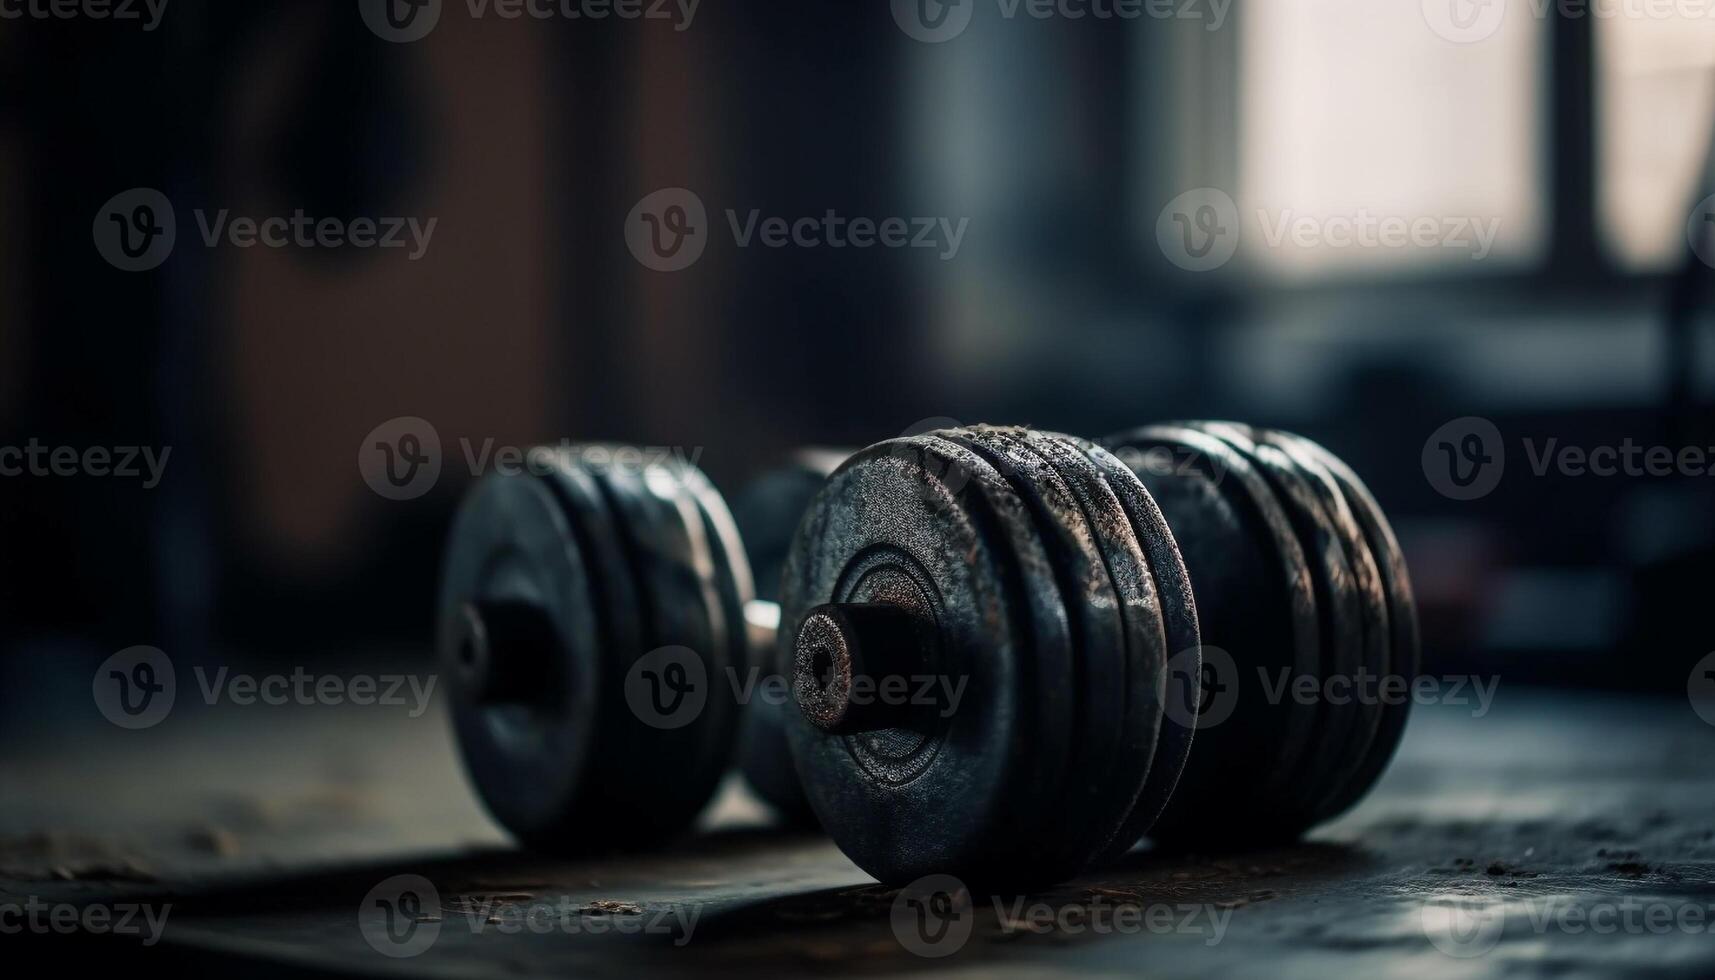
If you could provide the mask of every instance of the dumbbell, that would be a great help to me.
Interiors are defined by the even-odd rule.
[[[452,723],[467,773],[490,814],[527,847],[557,853],[646,846],[688,827],[710,799],[731,762],[741,718],[764,709],[775,714],[750,722],[743,767],[750,782],[793,823],[812,819],[792,771],[776,706],[752,685],[750,703],[740,711],[737,683],[756,682],[753,651],[773,647],[778,606],[754,599],[750,567],[733,514],[701,471],[681,461],[651,460],[635,447],[583,446],[531,451],[524,472],[484,477],[462,501],[450,531],[438,603],[437,643],[449,681]],[[741,513],[747,530],[763,548],[766,589],[772,594],[797,517],[835,461],[824,455],[799,457],[746,492]]]
[[[1406,699],[1293,697],[1272,685],[1310,677],[1317,691],[1379,675],[1416,676],[1418,640],[1412,594],[1398,546],[1379,507],[1355,475],[1325,450],[1297,436],[1230,424],[1190,423],[1143,428],[1096,444],[1054,433],[982,426],[945,430],[878,444],[855,454],[827,482],[801,521],[782,577],[780,667],[790,671],[800,710],[787,731],[810,804],[834,842],[862,869],[889,884],[947,872],[974,883],[1040,886],[1120,856],[1146,835],[1161,843],[1229,849],[1290,839],[1354,804],[1385,768],[1405,724]],[[931,694],[901,703],[872,696],[890,677]],[[1223,696],[1230,716],[1216,725],[1211,704]]]

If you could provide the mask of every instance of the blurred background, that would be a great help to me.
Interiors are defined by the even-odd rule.
[[[367,23],[354,0],[248,3],[171,0],[152,29],[120,20],[0,18],[0,446],[171,448],[160,480],[19,475],[0,478],[0,729],[58,711],[89,720],[89,671],[118,648],[149,643],[182,663],[275,663],[344,670],[368,657],[426,660],[443,530],[481,447],[612,439],[682,449],[730,491],[796,446],[873,443],[931,418],[1026,423],[1095,436],[1155,419],[1229,417],[1303,431],[1348,459],[1396,520],[1424,608],[1426,669],[1561,685],[1676,690],[1713,643],[1703,610],[1715,575],[1715,478],[1534,473],[1524,445],[1715,447],[1709,268],[1694,252],[1715,116],[1715,19],[1478,2],[1174,0],[1140,16],[1039,16],[997,0],[907,5],[714,0],[648,17],[501,16],[499,6],[447,0],[428,34],[404,43]],[[426,250],[206,245],[197,222],[226,208],[232,216],[405,217],[437,222]],[[959,249],[741,246],[733,228],[758,215],[968,220]],[[426,420],[440,437],[443,472],[430,493],[400,502],[372,491],[357,462],[373,430],[401,416]],[[634,206],[661,188],[687,188],[706,208],[707,250],[681,272],[646,268],[626,243]],[[160,190],[177,211],[177,245],[157,269],[123,272],[97,249],[105,203],[134,187]],[[1438,493],[1424,459],[1437,428],[1467,415],[1490,419],[1506,443],[1506,476],[1479,500]],[[1356,244],[1280,229],[1365,215],[1473,230],[1441,240]],[[1232,260],[1200,272],[1171,246],[1174,230],[1231,233]],[[1228,196],[1233,213],[1169,206],[1200,188]]]

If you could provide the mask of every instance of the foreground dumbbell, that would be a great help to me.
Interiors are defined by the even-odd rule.
[[[465,497],[451,530],[438,606],[438,644],[449,673],[453,724],[468,774],[490,813],[520,841],[535,849],[564,853],[652,843],[689,825],[710,799],[731,760],[741,714],[735,678],[744,678],[757,648],[773,646],[777,607],[753,600],[749,566],[728,506],[697,468],[675,461],[649,462],[634,448],[587,446],[532,452],[526,473],[485,477]],[[749,778],[788,803],[801,798],[783,750],[751,759]],[[789,502],[747,515],[759,538],[788,538],[799,511]]]
[[[1383,769],[1403,726],[1405,705],[1264,697],[1256,670],[1284,666],[1319,683],[1359,672],[1413,676],[1417,657],[1415,616],[1402,562],[1385,520],[1357,479],[1323,450],[1297,437],[1216,423],[1143,429],[1108,441],[1110,450],[1062,435],[988,427],[952,429],[880,444],[855,455],[831,477],[800,525],[782,582],[780,662],[789,663],[801,711],[788,733],[811,806],[835,841],[861,868],[890,883],[944,871],[974,882],[1048,883],[1122,853],[1143,836],[1232,846],[1290,837],[1354,803]],[[1230,719],[1191,739],[1210,694],[1237,685]],[[899,677],[925,697],[882,699],[873,693]]]

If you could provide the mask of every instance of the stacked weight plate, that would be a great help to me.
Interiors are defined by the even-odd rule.
[[[738,713],[729,678],[743,672],[747,661],[743,610],[751,590],[748,567],[727,509],[699,471],[685,465],[642,463],[642,454],[608,447],[581,447],[570,452],[532,452],[529,473],[484,478],[464,500],[451,531],[439,604],[439,646],[452,683],[453,722],[467,771],[492,815],[528,847],[561,852],[646,845],[687,826],[710,798],[729,760]],[[691,707],[662,714],[639,698],[663,699],[662,682],[674,684],[664,703]]]
[[[1096,445],[1060,435],[994,427],[956,428],[881,444],[858,453],[833,475],[801,523],[782,584],[782,642],[790,648],[800,625],[818,606],[886,603],[912,610],[931,639],[889,667],[937,679],[960,696],[920,705],[893,728],[834,733],[798,718],[788,731],[812,807],[833,838],[861,867],[887,882],[947,871],[974,883],[1036,884],[1057,881],[1126,850],[1142,836],[1240,846],[1295,834],[1353,803],[1382,770],[1404,723],[1403,707],[1355,697],[1336,705],[1322,695],[1336,678],[1416,673],[1415,619],[1397,547],[1374,503],[1353,476],[1321,449],[1296,437],[1227,425],[1198,424],[1150,428]],[[1272,683],[1308,678],[1314,689],[1306,700],[1268,696],[1257,669]],[[1234,693],[1223,719],[1205,711],[1222,692]]]
[[[859,453],[834,474],[801,525],[782,585],[782,631],[790,638],[811,608],[826,603],[888,603],[907,607],[932,626],[933,640],[910,670],[915,676],[940,678],[960,696],[914,706],[910,725],[836,737],[799,722],[788,732],[814,809],[829,833],[860,866],[883,880],[899,881],[934,871],[955,871],[972,880],[1059,881],[1142,832],[1168,800],[1189,746],[1189,731],[1163,712],[1170,651],[1197,649],[1196,615],[1171,535],[1137,480],[1103,449],[1067,438],[1025,430],[979,427],[947,430],[881,444]]]
[[[1190,423],[1148,427],[1106,440],[1106,444],[1133,468],[1162,509],[1177,538],[1195,587],[1205,646],[1202,706],[1215,709],[1198,730],[1195,758],[1152,834],[1157,840],[1228,846],[1290,837],[1349,808],[1375,782],[1397,746],[1410,704],[1401,689],[1417,675],[1419,648],[1415,608],[1402,554],[1382,512],[1360,480],[1331,453],[1302,437],[1227,423]]]

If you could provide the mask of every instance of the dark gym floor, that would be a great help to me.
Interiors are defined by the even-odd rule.
[[[1398,759],[1376,791],[1355,810],[1300,845],[1226,856],[1136,852],[1119,867],[1037,895],[975,896],[968,939],[956,931],[925,948],[894,913],[896,894],[874,884],[822,839],[768,829],[744,791],[731,786],[709,815],[707,831],[658,855],[563,861],[516,852],[486,819],[463,782],[441,714],[319,708],[266,718],[187,712],[148,732],[111,730],[0,761],[0,784],[21,789],[0,803],[0,903],[147,904],[165,916],[159,942],[134,961],[251,972],[455,976],[748,975],[921,973],[1227,975],[1266,963],[1271,976],[1715,975],[1715,942],[1707,932],[1715,899],[1715,732],[1682,700],[1554,693],[1501,687],[1489,712],[1474,703],[1417,708]],[[394,875],[426,877],[439,895],[438,911],[417,916],[433,937],[412,957],[383,956],[366,941],[359,912]]]

